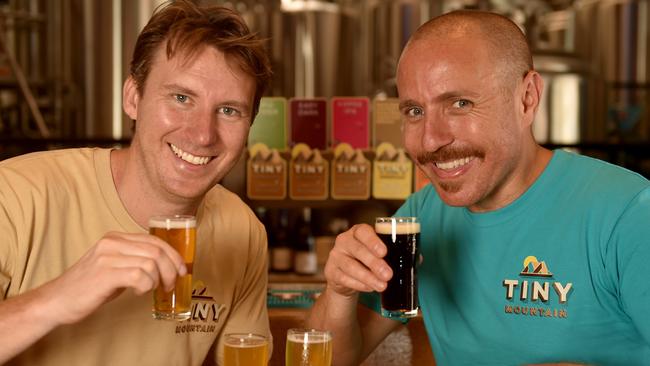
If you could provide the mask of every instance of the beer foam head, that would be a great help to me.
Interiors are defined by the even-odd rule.
[[[375,222],[375,230],[377,234],[412,234],[420,232],[420,223],[411,221],[401,221],[398,219],[393,219],[387,218],[386,220],[379,222]]]
[[[154,216],[149,219],[149,227],[152,228],[177,229],[192,228],[196,227],[196,218],[193,216],[176,215],[172,216]]]
[[[244,339],[246,340],[240,339],[231,339],[226,341],[226,345],[233,347],[244,348],[251,348],[263,346],[267,344],[268,342],[264,339]]]
[[[331,334],[327,332],[318,332],[316,333],[289,333],[287,336],[287,340],[291,342],[297,343],[312,344],[325,343],[331,341]]]
[[[268,344],[268,338],[262,335],[251,333],[233,333],[225,335],[225,344],[232,347],[247,348],[257,347],[262,346]]]

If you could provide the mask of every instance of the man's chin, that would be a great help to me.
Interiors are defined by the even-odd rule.
[[[181,199],[193,201],[202,199],[205,194],[216,185],[216,182],[205,182],[197,180],[193,182],[181,181],[176,182],[172,185],[168,186],[167,190],[173,195]]]
[[[445,182],[446,183],[439,183],[434,186],[441,200],[446,204],[450,206],[459,207],[464,207],[472,205],[471,199],[467,192],[462,189],[463,188],[462,184]]]

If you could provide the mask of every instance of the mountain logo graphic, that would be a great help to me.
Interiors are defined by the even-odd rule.
[[[548,277],[552,277],[552,274],[544,261],[539,262],[535,256],[529,256],[524,259],[522,272],[521,270],[520,275],[523,276]]]
[[[215,302],[215,299],[207,293],[207,286],[200,280],[196,280],[198,281],[194,281],[193,286],[192,295],[192,299],[198,301],[204,301]]]

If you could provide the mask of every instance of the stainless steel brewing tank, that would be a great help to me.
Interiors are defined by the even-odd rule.
[[[544,81],[544,89],[536,117],[533,126],[533,132],[536,139],[539,143],[568,144],[576,144],[583,141],[587,98],[585,93],[587,82],[582,62],[572,55],[563,53],[538,53],[533,54],[535,68],[540,74]]]
[[[587,122],[591,125],[586,129],[589,140],[600,142],[641,142],[650,141],[650,88],[648,19],[650,15],[650,5],[648,0],[579,0],[574,4],[576,32],[575,46],[577,51],[589,68],[589,86],[590,108],[596,113]]]
[[[281,55],[278,60],[282,71],[280,80],[275,80],[282,85],[280,89],[285,96],[306,97],[330,97],[335,95],[337,76],[337,65],[339,45],[340,13],[340,6],[335,3],[320,1],[290,1],[281,3],[281,31],[271,36],[282,36]]]
[[[364,42],[366,53],[361,61],[365,66],[359,65],[360,68],[365,67],[368,74],[368,83],[365,92],[372,97],[378,96],[396,97],[395,72],[400,55],[409,38],[419,26],[434,16],[440,14],[441,9],[433,5],[430,1],[416,0],[371,0],[359,2],[364,4],[362,10],[363,15],[361,19],[363,26]]]

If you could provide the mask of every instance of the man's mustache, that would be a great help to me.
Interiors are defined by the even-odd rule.
[[[420,153],[416,157],[418,163],[423,165],[428,163],[450,161],[472,156],[473,157],[484,158],[485,154],[482,150],[475,148],[446,146],[438,150]]]

